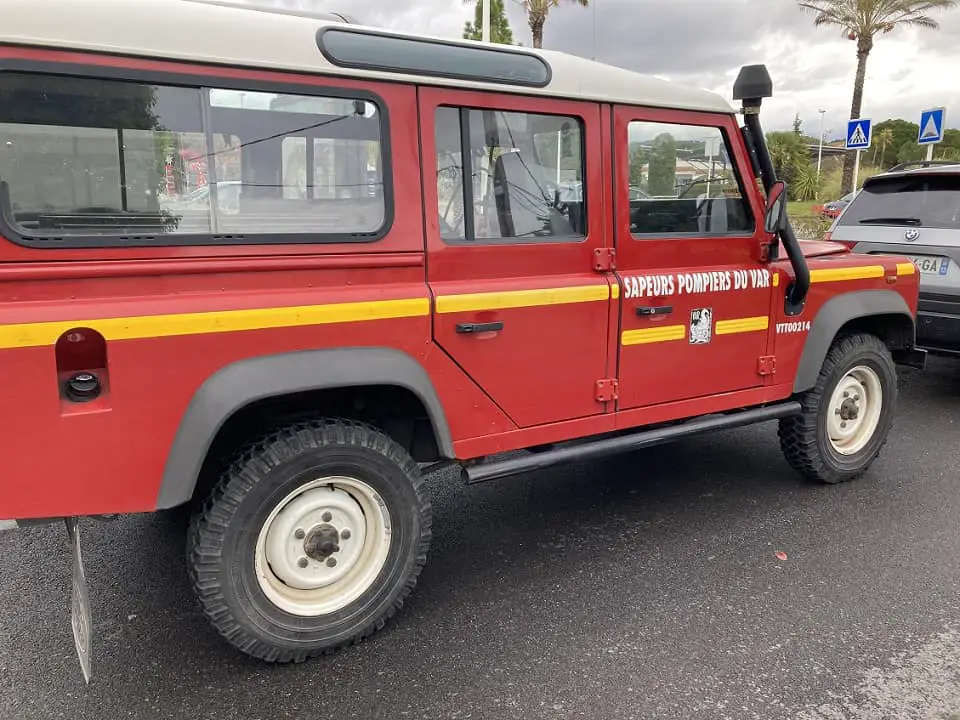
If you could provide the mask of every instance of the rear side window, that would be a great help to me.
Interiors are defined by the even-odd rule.
[[[6,224],[26,243],[39,246],[80,246],[197,244],[241,242],[337,242],[374,240],[385,232],[390,219],[381,109],[373,97],[334,97],[134,83],[120,80],[3,72],[0,76],[0,206]]]
[[[840,217],[838,224],[845,226],[890,225],[960,229],[960,175],[928,174],[903,177],[877,178],[867,182]]]

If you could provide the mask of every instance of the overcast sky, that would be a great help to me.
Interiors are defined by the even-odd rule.
[[[730,99],[733,81],[741,64],[766,62],[774,81],[774,98],[765,104],[762,120],[768,129],[787,129],[798,111],[805,131],[816,137],[820,121],[817,109],[825,109],[825,128],[833,138],[842,136],[849,113],[856,62],[856,44],[842,36],[840,28],[814,28],[811,15],[798,8],[794,0],[593,0],[589,9],[569,2],[551,10],[544,32],[544,47],[569,52],[618,66],[713,90]],[[947,127],[960,127],[960,84],[955,80],[960,69],[960,9],[936,14],[941,30],[899,29],[878,39],[869,58],[862,116],[878,120],[899,116],[917,122],[922,108],[947,106]],[[457,0],[248,0],[252,2],[337,10],[348,13],[367,25],[459,38],[465,21],[473,17],[473,5]],[[516,41],[532,45],[524,14],[516,0],[505,0]]]

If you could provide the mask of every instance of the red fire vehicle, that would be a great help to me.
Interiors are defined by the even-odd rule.
[[[79,549],[79,519],[191,507],[186,559],[201,609],[229,644],[266,661],[298,661],[358,641],[384,626],[414,587],[431,541],[431,507],[422,477],[454,463],[469,484],[745,424],[776,420],[785,457],[802,476],[830,484],[855,478],[868,468],[887,438],[897,400],[897,363],[923,367],[924,354],[913,347],[918,275],[907,257],[854,255],[838,243],[797,241],[785,213],[784,185],[775,178],[757,113],[773,88],[764,66],[744,66],[734,88],[744,119],[720,96],[564,54],[392,33],[341,21],[205,3],[162,0],[7,0],[0,34],[0,361],[5,377],[0,515],[6,528],[53,519],[67,524],[75,556],[74,629],[85,674],[89,672],[90,612]],[[189,163],[169,162],[184,148],[205,153],[203,193],[167,192],[192,186]]]

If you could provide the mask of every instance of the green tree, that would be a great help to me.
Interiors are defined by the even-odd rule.
[[[793,198],[794,192],[793,184],[802,168],[809,163],[808,150],[801,136],[792,131],[774,131],[766,134],[766,141],[777,176],[787,184],[789,197]]]
[[[630,186],[644,187],[643,168],[649,160],[649,155],[646,149],[641,143],[631,143],[629,150],[629,180]]]
[[[914,138],[901,144],[898,149],[896,159],[897,163],[900,163],[924,160],[926,153],[926,148],[919,145]]]
[[[662,133],[655,138],[651,144],[649,155],[648,178],[647,189],[650,194],[655,196],[674,195],[676,188],[676,172],[677,150],[675,137],[668,133]]]
[[[815,14],[814,21],[815,26],[840,26],[850,40],[857,42],[857,65],[851,105],[851,118],[860,118],[867,59],[874,46],[874,40],[879,35],[890,33],[898,26],[912,26],[929,29],[938,29],[940,25],[927,14],[930,10],[955,8],[959,0],[805,0],[797,2],[800,7]],[[846,152],[844,158],[841,192],[845,194],[851,191],[855,156],[854,152]]]
[[[516,0],[524,10],[532,35],[533,47],[542,48],[543,29],[551,8],[558,7],[563,0]],[[591,0],[566,0],[582,7],[588,7]]]
[[[499,44],[514,45],[514,39],[505,10],[504,0],[490,0],[490,42]],[[475,2],[475,13],[473,22],[466,21],[463,33],[463,38],[477,41],[482,40],[482,0],[464,0],[468,2]]]
[[[894,140],[893,130],[889,126],[885,128],[874,130],[873,135],[873,145],[874,149],[873,156],[873,161],[876,166],[884,168],[884,159]]]
[[[812,201],[818,199],[821,190],[822,180],[822,176],[818,178],[817,170],[815,164],[808,161],[801,164],[796,167],[794,181],[790,189],[793,200],[802,201]]]
[[[875,124],[873,131],[873,141],[875,145],[882,145],[889,129],[891,138],[883,154],[884,162],[888,168],[898,161],[898,151],[904,144],[911,143],[916,144],[919,131],[919,127],[917,123],[898,118],[891,118]]]
[[[960,130],[956,129],[945,129],[943,142],[939,144],[939,147],[935,147],[935,156],[939,158],[952,160],[960,158]]]

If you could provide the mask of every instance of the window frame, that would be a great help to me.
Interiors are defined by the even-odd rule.
[[[629,213],[630,204],[629,195],[629,176],[631,164],[629,134],[630,124],[641,123],[649,125],[697,127],[719,131],[721,140],[736,181],[742,203],[750,225],[746,229],[721,233],[713,232],[674,232],[636,233],[627,226],[626,231],[632,240],[639,242],[646,242],[659,239],[698,239],[713,238],[736,239],[753,239],[758,231],[758,221],[738,159],[730,138],[729,130],[726,126],[712,122],[695,122],[685,118],[681,121],[646,117],[634,117],[626,121],[624,131],[626,140],[624,149],[627,186],[623,189],[626,195],[626,204]]]
[[[469,114],[474,111],[483,112],[489,111],[570,119],[576,122],[578,126],[581,165],[580,170],[583,188],[582,213],[585,228],[582,235],[548,235],[517,237],[470,237],[475,232],[474,205],[467,200],[472,196],[474,185],[472,168],[463,171],[461,189],[464,206],[464,238],[447,238],[437,234],[443,244],[451,247],[502,246],[519,246],[537,244],[557,245],[564,244],[573,245],[585,243],[589,237],[589,200],[587,150],[587,120],[583,115],[551,110],[536,110],[458,103],[444,100],[434,107],[430,125],[436,143],[437,112],[444,108],[456,110],[458,114],[461,158],[469,157]],[[435,194],[439,194],[438,178],[434,177],[433,186]],[[436,157],[433,158],[433,169],[436,176]]]
[[[39,238],[21,232],[13,222],[8,194],[0,187],[0,235],[18,245],[37,250],[78,249],[204,247],[311,245],[322,247],[338,244],[369,246],[389,236],[395,220],[395,202],[391,126],[388,103],[379,94],[366,88],[254,79],[236,76],[237,68],[211,68],[209,73],[145,70],[119,66],[9,58],[0,59],[0,73],[16,73],[123,82],[146,85],[159,85],[194,90],[198,92],[203,121],[209,122],[210,101],[209,91],[218,89],[296,95],[371,102],[378,110],[380,123],[380,148],[383,183],[383,219],[379,230],[369,233],[323,233],[319,232],[238,234],[191,233],[156,235],[69,235]],[[209,134],[211,127],[203,127],[204,134]]]

